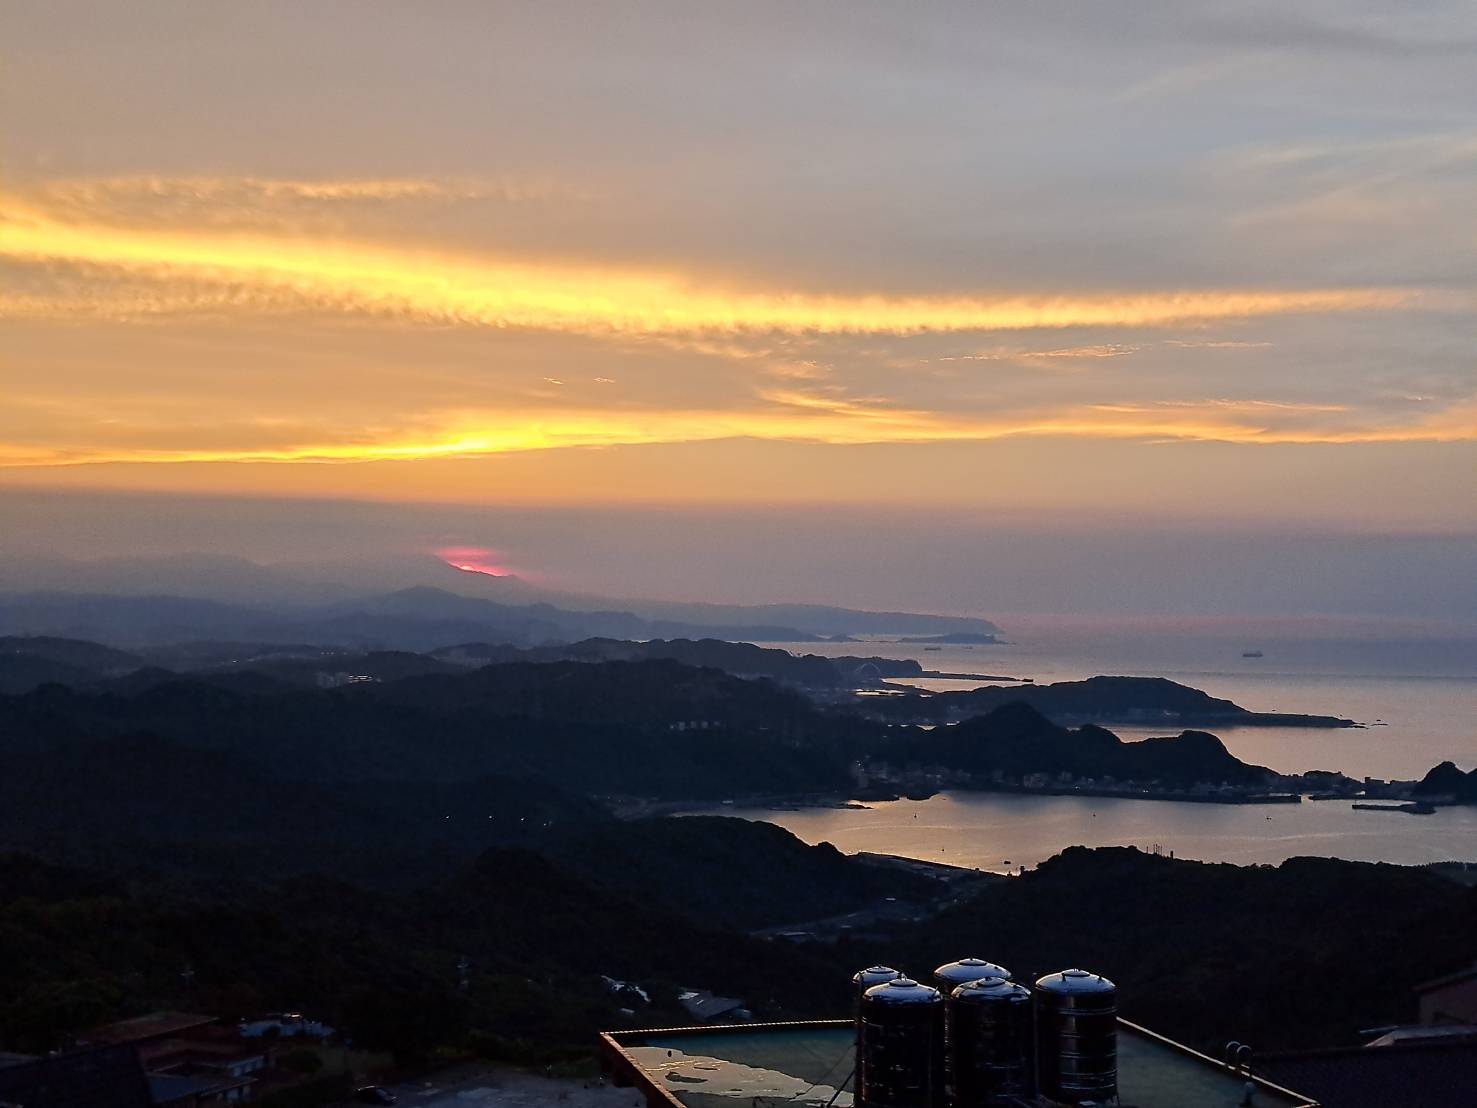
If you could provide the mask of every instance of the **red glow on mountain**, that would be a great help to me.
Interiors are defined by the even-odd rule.
[[[458,547],[442,549],[435,551],[436,556],[449,566],[459,571],[497,577],[513,576],[507,567],[496,564],[493,560],[496,555],[495,551],[483,548]]]

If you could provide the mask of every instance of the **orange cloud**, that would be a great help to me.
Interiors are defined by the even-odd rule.
[[[144,311],[188,310],[201,301],[227,302],[235,310],[281,310],[286,303],[308,310],[486,327],[517,327],[586,333],[671,334],[716,332],[867,333],[902,335],[928,332],[1105,327],[1152,328],[1231,318],[1403,308],[1420,301],[1416,291],[1383,289],[1215,290],[1089,295],[863,295],[755,290],[673,273],[477,257],[266,233],[137,229],[58,219],[39,209],[9,206],[0,217],[0,258],[100,268],[149,282],[140,299]],[[52,302],[34,298],[17,310],[29,314],[66,314],[69,302],[64,294]]]
[[[389,203],[518,202],[588,200],[594,195],[590,191],[548,181],[513,179],[444,181],[423,178],[335,179],[135,175],[129,176],[48,180],[33,189],[48,208],[86,212],[93,215],[112,211],[121,216],[142,208],[155,216],[168,216],[185,204],[198,219],[201,204],[229,208],[233,216],[245,216],[294,205]]]
[[[273,463],[341,463],[461,458],[575,447],[605,447],[742,438],[848,444],[978,441],[1029,436],[1056,436],[1271,444],[1477,441],[1477,410],[1463,408],[1403,426],[1335,426],[1306,422],[1306,416],[1342,412],[1337,406],[1302,406],[1255,400],[1171,401],[1159,406],[1098,405],[1064,411],[959,416],[892,406],[885,402],[801,391],[776,391],[763,395],[768,406],[738,411],[698,410],[630,412],[597,410],[470,412],[445,415],[439,428],[402,438],[391,435],[277,447],[216,449],[185,445],[144,449],[123,446],[0,448],[0,467],[71,466],[92,464],[238,462]]]

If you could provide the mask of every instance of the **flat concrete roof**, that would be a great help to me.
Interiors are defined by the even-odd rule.
[[[784,1101],[799,1108],[845,1108],[853,1103],[854,1025],[848,1020],[615,1032],[602,1036],[602,1045],[614,1070],[644,1090],[650,1104],[688,1108],[736,1108],[735,1102],[761,1097]],[[1120,1021],[1119,1048],[1120,1102],[1140,1108],[1237,1108],[1249,1078],[1258,1086],[1254,1104],[1261,1108],[1317,1108],[1311,1099],[1232,1070],[1217,1061],[1125,1021]]]
[[[80,1041],[86,1044],[115,1044],[141,1042],[176,1034],[182,1031],[210,1025],[217,1021],[214,1016],[168,1011],[160,1011],[94,1028],[80,1036]]]

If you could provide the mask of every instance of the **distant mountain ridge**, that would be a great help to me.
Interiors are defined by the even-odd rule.
[[[978,629],[992,627],[986,621],[901,613],[870,613],[846,609],[770,606],[760,609],[712,608],[714,616],[747,612],[748,622],[707,624],[650,618],[623,610],[569,610],[544,601],[514,605],[426,586],[318,604],[241,605],[207,598],[167,595],[123,595],[53,591],[0,594],[0,635],[50,636],[96,641],[128,647],[206,640],[311,642],[320,645],[425,651],[457,642],[484,641],[530,647],[597,637],[639,640],[662,638],[709,638],[733,641],[807,641],[843,637],[871,621],[878,632],[906,624],[923,631],[949,621]],[[806,627],[766,622],[760,616],[801,616]]]
[[[1058,725],[1142,723],[1184,728],[1273,725],[1311,727],[1358,726],[1351,721],[1332,716],[1261,713],[1163,678],[1097,676],[1083,681],[1048,684],[985,685],[967,692],[904,692],[884,679],[908,679],[929,674],[916,660],[849,656],[829,657],[718,639],[630,640],[595,638],[535,648],[473,641],[422,652],[399,650],[355,651],[314,645],[211,642],[141,648],[132,654],[85,641],[11,636],[0,638],[0,694],[20,694],[47,683],[132,694],[187,678],[247,693],[297,687],[326,687],[358,681],[391,682],[413,677],[450,676],[475,668],[537,665],[670,662],[747,679],[765,679],[829,699],[847,691],[881,686],[889,695],[856,698],[849,706],[857,715],[892,723],[946,723],[986,714],[1008,705],[1026,703]]]
[[[945,775],[958,787],[988,787],[1034,774],[1189,785],[1263,785],[1274,776],[1267,768],[1242,764],[1212,735],[1189,730],[1176,737],[1125,742],[1095,725],[1069,731],[1022,702],[1009,703],[962,723],[933,728],[899,727],[820,705],[798,690],[665,659],[502,663],[475,669],[448,666],[418,670],[418,656],[407,655],[399,678],[326,688],[291,684],[248,672],[209,679],[148,672],[88,690],[46,685],[20,696],[0,697],[0,754],[16,764],[61,746],[150,735],[191,748],[221,752],[301,781],[464,781],[491,776],[547,781],[589,795],[685,799],[846,793],[858,764],[872,763],[882,777]]]
[[[366,599],[421,589],[531,611],[545,605],[567,618],[586,617],[580,637],[635,637],[627,620],[643,621],[651,630],[638,637],[720,637],[790,641],[864,634],[917,635],[963,634],[975,641],[993,641],[1000,631],[990,621],[975,617],[892,611],[870,611],[815,604],[773,603],[750,605],[611,597],[546,587],[512,575],[498,576],[462,571],[429,554],[401,555],[380,560],[266,565],[235,555],[183,553],[165,556],[80,559],[51,554],[7,557],[0,563],[0,597],[44,593],[136,598],[159,597],[206,601],[258,611],[279,612],[358,604]],[[734,635],[715,634],[723,629],[744,631]]]

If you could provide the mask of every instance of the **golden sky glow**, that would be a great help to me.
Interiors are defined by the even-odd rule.
[[[131,230],[58,221],[34,210],[12,207],[5,210],[0,255],[18,260],[115,267],[128,273],[168,281],[247,286],[271,295],[289,293],[315,309],[497,327],[510,326],[581,332],[652,333],[719,331],[855,332],[906,335],[929,331],[984,331],[1108,326],[1144,328],[1232,318],[1408,307],[1417,297],[1410,291],[1354,289],[1184,291],[1086,296],[853,296],[718,289],[674,275],[463,258],[351,244],[264,236]],[[24,301],[24,311],[40,311],[36,301]]]
[[[593,11],[470,5],[435,19],[406,8],[359,19],[265,3],[200,18],[136,19],[102,5],[81,20],[21,0],[0,82],[11,113],[0,197],[0,480],[163,486],[204,468],[259,491],[426,495],[429,471],[458,473],[454,495],[562,499],[584,495],[595,454],[688,457],[722,484],[765,449],[839,458],[861,446],[915,458],[951,444],[1025,460],[1029,443],[1124,449],[1192,443],[1370,448],[1477,442],[1470,201],[1477,184],[1477,136],[1456,106],[1477,96],[1474,72],[1444,49],[1462,27],[1310,14],[1291,38],[1254,15],[1190,3],[1175,19],[960,12],[945,19],[881,10],[855,22],[778,9]],[[642,474],[605,495],[661,501],[676,480]],[[1245,51],[1270,33],[1280,54],[1274,73]],[[1053,482],[1033,453],[1028,481]],[[834,495],[853,495],[838,461]],[[1265,488],[1241,490],[1248,513]]]
[[[1027,436],[1062,436],[1113,439],[1176,440],[1250,444],[1337,444],[1466,441],[1477,437],[1477,409],[1415,426],[1344,431],[1271,426],[1264,417],[1288,406],[1264,402],[1217,401],[1193,404],[1103,405],[1060,413],[1016,413],[1007,418],[955,419],[926,411],[878,407],[776,390],[763,395],[769,406],[746,411],[695,410],[629,413],[596,410],[465,413],[439,432],[424,438],[315,443],[259,448],[32,448],[0,452],[0,467],[242,462],[261,463],[329,463],[407,461],[461,458],[555,449],[703,442],[734,437],[840,445],[985,441]],[[1337,411],[1335,406],[1308,406],[1314,411]]]
[[[738,282],[612,265],[483,255],[428,245],[353,239],[301,216],[301,202],[441,203],[448,197],[508,196],[509,189],[420,181],[153,179],[62,183],[0,207],[0,258],[52,275],[6,299],[0,311],[15,322],[43,327],[97,320],[115,327],[157,326],[174,318],[229,343],[234,319],[303,332],[342,320],[414,334],[417,328],[572,335],[614,348],[636,341],[636,358],[694,358],[686,385],[668,368],[635,395],[613,376],[582,374],[605,387],[598,406],[565,387],[572,355],[554,348],[533,382],[509,388],[504,370],[453,370],[471,396],[425,394],[425,369],[412,363],[355,373],[351,353],[334,376],[253,370],[267,384],[244,413],[235,394],[200,370],[172,369],[164,377],[187,385],[149,399],[162,367],[134,363],[137,395],[124,399],[113,384],[71,397],[50,394],[42,377],[16,373],[13,399],[35,419],[58,419],[52,430],[0,445],[2,468],[240,462],[313,463],[420,461],[560,449],[755,439],[840,445],[992,440],[1030,436],[1300,444],[1463,440],[1477,435],[1465,409],[1373,420],[1346,404],[1256,397],[1107,397],[1050,402],[1023,396],[1004,404],[927,392],[929,382],[981,372],[1070,381],[1090,367],[1201,349],[1228,357],[1272,348],[1269,340],[1199,337],[1207,325],[1416,311],[1450,304],[1450,296],[1395,289],[1186,290],[1050,295],[1031,293],[881,295],[771,291]],[[1027,336],[1026,341],[908,361],[875,349],[827,346],[853,340],[904,342],[1001,332]],[[161,225],[158,210],[138,212],[131,202],[184,196],[203,206],[180,226]],[[224,231],[207,218],[226,197],[248,200]],[[295,213],[290,233],[252,206],[284,203]],[[1049,336],[1063,330],[1113,339],[1054,346]],[[334,402],[311,401],[300,391],[315,378]],[[505,393],[496,405],[468,402],[490,385]],[[722,403],[692,403],[682,392],[712,395]],[[180,422],[145,416],[175,410]]]
[[[1477,511],[1477,278],[1473,274],[1477,77],[1470,6],[1129,0],[1075,6],[1067,20],[1053,4],[819,5],[772,0],[405,4],[10,0],[0,56],[0,578],[21,551],[97,555],[206,550],[274,560],[331,559],[333,576],[361,558],[466,548],[458,564],[538,570],[609,593],[1008,610],[1013,603],[1143,605],[1285,606],[1344,575],[1350,587],[1331,606],[1352,611],[1391,568],[1390,609],[1419,592],[1438,615],[1472,592]],[[1316,530],[1453,539],[1430,564],[1352,561],[1341,539],[1308,555],[1300,536]],[[1081,533],[1007,557],[995,539],[1061,524]],[[1214,531],[1247,561],[1167,540],[1176,527]]]

